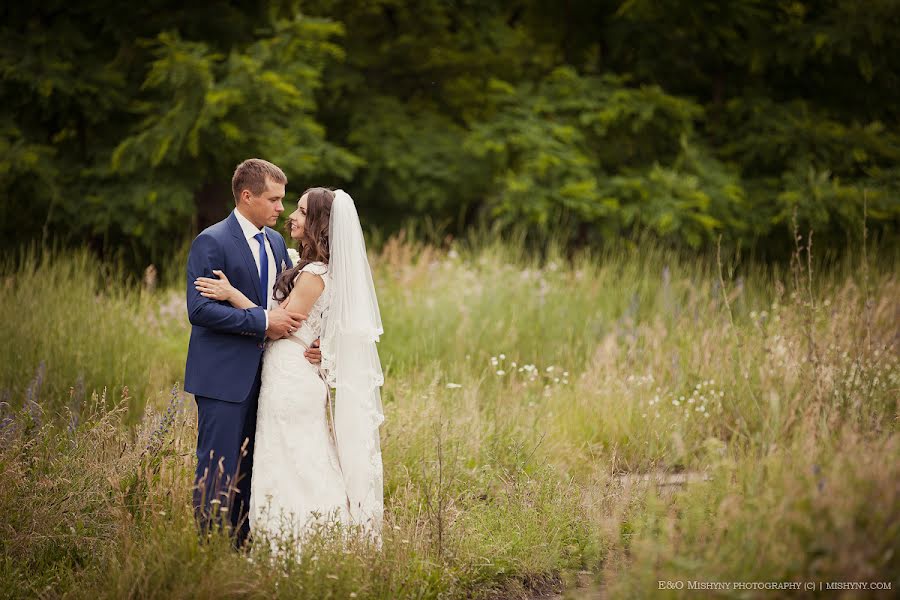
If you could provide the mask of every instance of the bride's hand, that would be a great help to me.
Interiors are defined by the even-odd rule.
[[[218,279],[199,277],[194,282],[196,289],[200,292],[201,296],[215,300],[222,301],[229,301],[235,290],[226,276],[221,270],[213,270],[213,274],[217,275]]]

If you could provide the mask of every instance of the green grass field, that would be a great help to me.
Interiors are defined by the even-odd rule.
[[[659,589],[658,581],[878,581],[900,586],[900,362],[900,284],[896,256],[849,260],[824,268],[801,251],[791,268],[733,265],[733,257],[685,258],[650,244],[571,257],[552,251],[536,260],[514,243],[457,243],[448,250],[392,238],[372,260],[385,327],[380,352],[386,375],[382,436],[386,513],[383,548],[340,544],[329,530],[318,532],[300,557],[236,554],[222,538],[198,544],[190,511],[195,411],[192,398],[171,390],[181,379],[189,330],[180,287],[149,290],[129,283],[117,268],[96,265],[85,253],[35,254],[2,265],[0,351],[0,597],[171,598],[224,597],[372,598],[527,597],[536,590],[574,590],[576,580],[613,598],[683,597],[697,592]],[[659,485],[669,475],[686,472],[686,485]],[[732,597],[778,597],[789,592],[756,592]]]

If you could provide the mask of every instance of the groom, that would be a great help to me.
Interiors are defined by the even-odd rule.
[[[193,501],[194,509],[203,531],[214,521],[228,517],[236,535],[235,544],[241,547],[250,531],[246,516],[249,504],[256,417],[262,359],[266,338],[277,339],[291,335],[307,316],[286,311],[271,300],[277,273],[292,266],[283,237],[272,228],[282,212],[287,178],[281,169],[268,161],[252,158],[238,164],[231,181],[236,209],[224,220],[206,229],[193,240],[187,262],[187,309],[192,327],[187,357],[184,388],[194,395],[198,410],[197,465]],[[239,309],[201,296],[194,286],[196,277],[215,277],[213,270],[222,270],[234,286],[257,304],[253,309]],[[317,350],[311,350],[306,356],[312,363],[321,360]]]

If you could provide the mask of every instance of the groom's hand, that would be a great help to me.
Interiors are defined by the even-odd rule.
[[[321,351],[319,347],[319,340],[317,340],[305,351],[304,355],[310,363],[315,365],[321,363]]]
[[[300,313],[290,312],[279,306],[268,311],[268,328],[266,331],[266,336],[271,339],[281,339],[289,336],[300,327],[307,316]]]

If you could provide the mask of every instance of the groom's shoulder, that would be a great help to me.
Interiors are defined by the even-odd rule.
[[[197,237],[209,236],[210,237],[219,238],[228,232],[228,216],[226,218],[214,224],[209,226],[202,231],[200,233]]]

